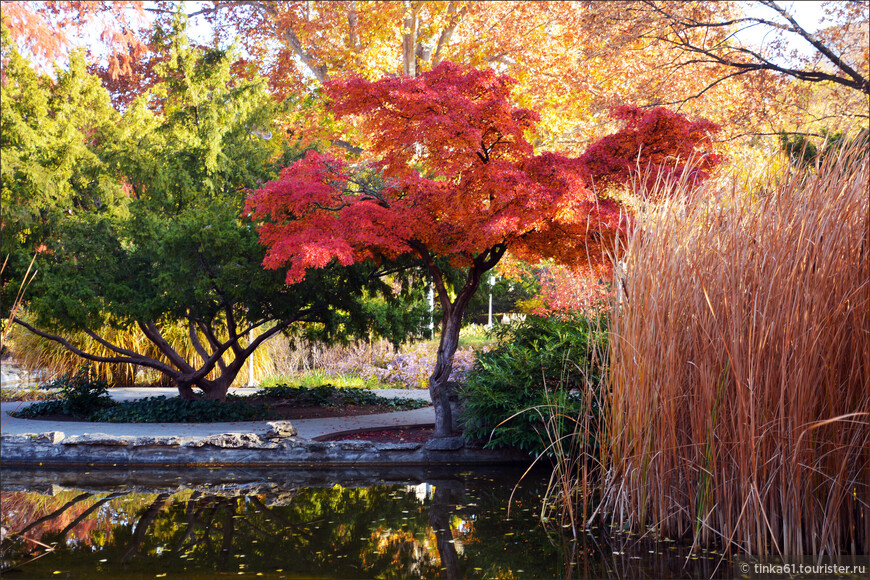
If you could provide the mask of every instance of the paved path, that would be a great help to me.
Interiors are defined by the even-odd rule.
[[[117,436],[173,435],[180,436],[205,436],[224,433],[266,433],[266,421],[211,423],[150,423],[144,424],[53,421],[13,418],[7,414],[30,403],[13,402],[0,404],[0,434],[38,433],[50,431],[62,431],[66,436],[99,433]],[[365,429],[402,425],[421,425],[434,423],[434,411],[431,406],[426,408],[382,414],[350,417],[299,419],[291,422],[297,428],[299,437],[310,438],[348,430]],[[160,395],[177,396],[176,389],[141,388],[118,389],[110,389],[111,398],[121,401]],[[390,389],[374,390],[382,397],[413,397],[429,400],[428,390]],[[238,395],[250,394],[257,390],[253,388],[237,388],[230,391]]]

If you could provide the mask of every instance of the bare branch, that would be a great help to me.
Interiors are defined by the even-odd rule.
[[[797,23],[787,11],[771,0],[758,0],[760,4],[775,11],[788,21],[788,25],[761,18],[735,18],[719,22],[703,21],[668,12],[660,3],[647,0],[641,4],[670,24],[666,27],[658,27],[649,36],[689,53],[697,54],[704,58],[695,58],[682,62],[681,67],[696,64],[715,64],[738,69],[744,73],[765,70],[775,72],[808,82],[832,82],[870,95],[868,80],[843,61],[827,46]],[[797,34],[806,40],[823,56],[832,63],[843,75],[816,70],[805,70],[775,63],[757,52],[745,47],[728,44],[727,40],[733,37],[735,33],[713,46],[707,46],[706,36],[700,45],[691,40],[688,31],[700,29],[707,30],[745,24],[764,25],[777,30]],[[738,54],[745,58],[735,58]]]
[[[408,245],[416,251],[425,264],[431,276],[442,307],[442,311],[447,315],[452,311],[452,305],[441,272],[435,264],[427,247],[422,243],[415,240],[411,240]]]
[[[194,348],[204,361],[209,355],[199,339],[195,322],[192,316],[189,314],[188,323],[188,329],[191,342]]]

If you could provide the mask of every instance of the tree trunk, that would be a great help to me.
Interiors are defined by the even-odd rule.
[[[506,250],[506,246],[499,244],[478,255],[469,271],[465,284],[457,295],[455,301],[451,302],[440,271],[435,265],[426,246],[415,241],[412,245],[425,262],[432,276],[443,310],[441,336],[434,370],[429,380],[429,388],[435,412],[435,438],[447,437],[451,435],[453,422],[449,399],[448,382],[452,371],[454,356],[458,346],[460,329],[465,310],[480,285],[482,275],[497,264]]]
[[[227,400],[227,393],[238,375],[247,357],[241,359],[237,359],[222,372],[218,378],[214,379],[192,379],[184,380],[179,378],[175,380],[178,387],[178,393],[181,398],[190,401],[202,398],[209,401],[220,401],[222,402]],[[203,397],[198,397],[193,391],[193,386],[198,388],[203,392]]]
[[[208,400],[225,401],[229,389],[248,357],[239,357],[226,367],[216,379],[180,377],[175,378],[180,397],[186,400],[195,400],[201,398]],[[203,397],[198,397],[193,390],[194,386],[203,391]]]
[[[450,508],[455,505],[462,491],[455,481],[435,481],[429,516],[429,523],[436,536],[436,547],[440,558],[442,577],[446,580],[454,580],[462,577],[458,554],[453,539],[453,530],[450,524],[451,516]]]
[[[452,427],[452,414],[449,401],[449,394],[447,385],[452,369],[454,357],[457,348],[464,309],[452,308],[442,319],[441,339],[437,353],[435,368],[429,380],[429,389],[435,412],[435,437],[447,437],[451,435]]]

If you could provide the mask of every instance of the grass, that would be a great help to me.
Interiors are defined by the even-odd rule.
[[[644,532],[651,525],[666,537],[688,537],[697,545],[717,545],[754,554],[866,554],[870,537],[870,407],[870,294],[868,270],[868,158],[866,150],[851,149],[813,169],[791,169],[770,187],[745,188],[738,179],[728,187],[663,205],[646,214],[628,246],[626,300],[611,313],[611,359],[606,433],[609,443],[603,446],[602,512],[616,525]]]
[[[38,401],[49,400],[53,400],[58,398],[59,394],[57,390],[47,390],[34,385],[34,386],[19,388],[4,388],[0,389],[0,402]]]
[[[374,389],[403,388],[403,386],[390,383],[385,383],[373,378],[365,378],[350,374],[339,373],[333,374],[320,370],[315,369],[304,372],[296,373],[292,375],[277,375],[265,378],[258,386],[266,389],[290,383],[294,383],[306,388],[314,388],[328,384],[344,389]]]
[[[17,325],[12,325],[9,330],[8,342],[16,363],[31,371],[38,370],[49,378],[74,374],[84,361],[61,345],[38,336]],[[154,386],[172,386],[171,380],[158,372],[128,364],[90,363],[97,377],[115,387],[130,387],[146,384]],[[127,328],[106,327],[96,330],[97,334],[116,345],[168,363],[168,359],[134,326]],[[180,324],[163,324],[160,330],[173,349],[197,368],[201,363],[201,358],[194,348],[186,328]],[[113,356],[115,353],[83,332],[68,332],[63,335],[73,344],[85,351],[100,356]],[[252,354],[255,378],[273,374],[275,369],[267,344],[258,349]],[[234,382],[234,386],[244,386],[248,384],[249,365],[247,360]],[[32,322],[25,311],[18,316],[26,321]],[[216,376],[217,371],[210,376]]]
[[[469,324],[461,328],[458,346],[458,349],[477,349],[486,348],[494,345],[495,341],[490,335],[485,325],[481,324]],[[436,337],[419,343],[431,347],[433,351],[438,349],[440,339]]]

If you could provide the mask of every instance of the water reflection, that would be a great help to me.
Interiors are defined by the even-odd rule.
[[[643,542],[607,533],[607,543],[590,534],[575,542],[566,530],[542,527],[538,517],[545,478],[527,478],[514,494],[507,518],[508,499],[519,473],[426,473],[385,476],[373,473],[240,473],[225,471],[174,473],[10,473],[4,469],[2,505],[4,535],[0,563],[4,578],[207,578],[227,576],[246,578],[566,578],[711,577],[716,560],[699,560],[686,569],[685,559],[653,554],[644,559],[636,555]],[[185,483],[166,485],[179,477]],[[635,547],[629,556],[627,542]]]

